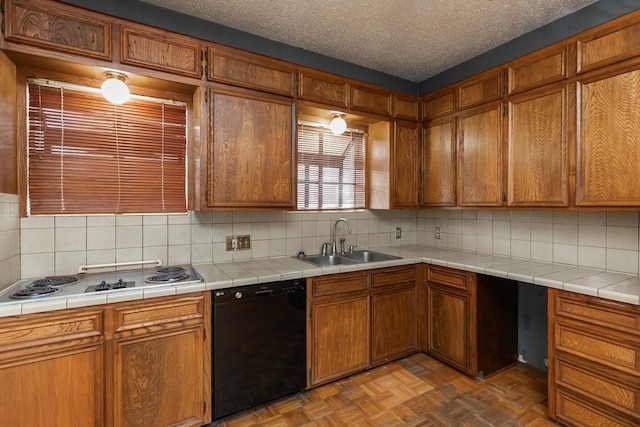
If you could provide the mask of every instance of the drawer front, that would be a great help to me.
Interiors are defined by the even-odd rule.
[[[636,386],[629,385],[617,380],[612,375],[604,376],[589,369],[562,359],[556,357],[555,364],[555,381],[556,385],[569,389],[583,396],[588,399],[595,399],[607,406],[611,406],[632,416],[638,416],[640,413],[640,378],[635,379]]]
[[[620,417],[615,417],[606,411],[597,408],[593,406],[561,391],[558,391],[555,396],[556,410],[556,418],[562,422],[572,426],[581,427],[637,427],[637,421],[630,420],[626,421]]]
[[[640,23],[631,23],[614,31],[601,31],[588,37],[582,38],[578,40],[578,72],[585,72],[606,65],[634,57],[640,54]]]
[[[352,273],[347,273],[320,277],[311,279],[312,295],[316,297],[349,292],[362,291],[370,288],[369,272],[354,272]]]
[[[634,306],[627,304],[604,300],[597,298],[581,295],[563,292],[556,293],[556,312],[558,316],[562,316],[598,325],[617,330],[640,335],[640,306]]]
[[[153,33],[123,26],[121,32],[121,63],[129,64],[196,78],[200,77],[200,46],[190,38],[182,37],[169,33]]]
[[[204,294],[200,293],[182,297],[177,297],[173,296],[169,297],[155,299],[149,302],[129,302],[118,304],[113,307],[113,330],[117,332],[140,328],[150,328],[159,327],[164,328],[164,325],[177,322],[182,327],[188,324],[201,323],[204,316]]]
[[[620,339],[600,331],[591,331],[582,326],[577,327],[556,320],[554,333],[556,350],[563,351],[579,356],[585,359],[593,361],[637,375],[640,374],[640,342]]]
[[[111,47],[111,23],[85,11],[81,14],[77,13],[66,8],[58,8],[49,4],[36,4],[5,0],[8,16],[5,37],[7,41],[28,44],[33,46],[86,56],[97,59],[112,60]]]
[[[464,290],[468,290],[469,281],[467,273],[455,270],[439,267],[429,266],[427,272],[427,279],[429,282],[433,282]]]
[[[392,267],[379,270],[375,270],[372,274],[372,286],[375,287],[397,284],[415,282],[416,278],[416,268],[412,266],[410,267]]]

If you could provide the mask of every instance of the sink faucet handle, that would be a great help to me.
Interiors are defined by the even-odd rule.
[[[326,242],[322,244],[321,253],[324,256],[328,255],[329,248],[330,244],[329,242]]]
[[[346,237],[345,239],[344,237],[340,239],[340,253],[343,254],[345,253],[345,245]]]
[[[355,249],[356,247],[357,249],[358,245],[353,245],[353,244],[349,246],[349,252],[353,253]]]

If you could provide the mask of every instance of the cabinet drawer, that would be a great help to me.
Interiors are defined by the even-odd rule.
[[[344,273],[344,274],[324,276],[311,279],[312,296],[315,297],[350,292],[368,290],[370,285],[369,272],[362,272]]]
[[[549,51],[545,51],[535,54],[525,56],[526,60],[516,61],[509,66],[509,77],[510,93],[517,92],[561,80],[567,77],[567,47],[563,46]]]
[[[578,39],[577,45],[578,51],[578,72],[585,72],[603,66],[638,56],[640,53],[640,23],[627,21],[626,23],[616,25],[615,32],[609,28],[592,33]]]
[[[220,47],[208,47],[208,80],[264,91],[287,96],[293,96],[294,86],[294,70],[286,63],[258,55]]]
[[[78,12],[74,9],[53,6],[49,4],[36,4],[17,1],[5,0],[7,19],[7,24],[5,30],[5,40],[14,42],[27,44],[38,47],[110,61],[112,58],[111,41],[112,24],[87,11]]]
[[[450,88],[424,98],[422,102],[422,119],[425,120],[452,113],[456,110],[455,88]]]
[[[640,413],[640,380],[634,377],[631,383],[636,382],[635,386],[626,384],[618,380],[612,375],[605,375],[594,372],[594,370],[570,362],[556,357],[555,364],[555,385],[570,389],[588,399],[594,399],[608,406],[613,407],[630,415],[635,416]]]
[[[359,85],[351,85],[351,109],[387,116],[391,116],[391,93],[377,88],[366,87]]]
[[[372,277],[372,286],[375,287],[413,282],[416,280],[416,271],[414,266],[406,267],[393,267],[378,271],[373,270]]]
[[[433,282],[464,290],[467,290],[469,284],[468,277],[469,279],[468,273],[442,267],[429,266],[427,272],[427,279],[429,282]]]
[[[348,107],[348,103],[349,87],[347,81],[333,75],[304,70],[299,72],[298,93],[298,97],[302,99],[345,108]]]
[[[557,292],[555,302],[557,315],[566,317],[594,324],[621,331],[640,335],[640,306],[635,306],[577,294]]]
[[[555,345],[556,350],[570,353],[595,362],[637,375],[640,374],[640,342],[636,340],[627,340],[607,334],[605,330],[591,330],[582,326],[578,327],[557,320],[554,327]]]
[[[460,108],[465,108],[488,101],[498,99],[502,97],[504,89],[503,74],[502,70],[494,70],[480,75],[463,83],[459,88],[459,96]]]
[[[633,427],[638,425],[636,421],[626,421],[620,417],[614,417],[609,413],[574,397],[562,391],[558,391],[555,396],[556,412],[557,419],[569,425],[583,427],[590,427],[594,426],[603,427]]]
[[[162,327],[167,324],[178,322],[182,326],[189,324],[197,324],[203,322],[204,312],[204,294],[195,294],[178,298],[174,296],[155,299],[149,302],[139,301],[133,303],[129,302],[119,304],[113,307],[113,330],[117,332],[129,330],[137,328],[147,328]]]
[[[121,63],[135,65],[143,67],[196,78],[200,77],[201,66],[200,62],[201,50],[199,45],[193,39],[166,32],[151,32],[129,27],[122,26],[121,33]]]

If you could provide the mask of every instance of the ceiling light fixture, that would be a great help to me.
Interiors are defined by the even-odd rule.
[[[333,134],[340,135],[345,132],[347,128],[347,124],[341,114],[335,113],[334,112],[333,117],[333,118],[330,123],[329,127]]]
[[[106,79],[101,86],[101,93],[106,100],[117,105],[122,104],[129,100],[130,96],[130,91],[125,82],[127,77],[122,73],[107,71],[109,72],[105,72]]]

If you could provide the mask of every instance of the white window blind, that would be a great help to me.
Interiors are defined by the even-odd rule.
[[[27,197],[29,214],[169,213],[186,211],[186,105],[172,101],[135,97],[123,105],[111,105],[96,90],[62,83],[36,80],[28,83],[28,108]]]
[[[363,133],[347,132],[341,135],[336,135],[327,129],[298,123],[297,147],[298,151],[298,210],[349,209],[365,208],[365,138]]]

